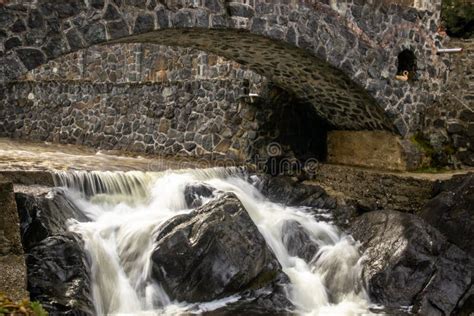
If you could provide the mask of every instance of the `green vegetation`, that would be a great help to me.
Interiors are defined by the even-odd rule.
[[[442,0],[442,19],[445,27],[446,27],[448,35],[453,37],[466,38],[474,38],[474,5],[471,0]]]
[[[434,153],[434,149],[430,143],[425,139],[421,133],[417,133],[411,137],[411,139],[412,143],[416,145],[421,151],[428,155],[432,155]]]
[[[445,158],[455,153],[454,148],[449,144],[444,145],[441,149],[435,149],[424,136],[422,133],[415,133],[410,139],[413,144],[421,151],[424,157],[422,163],[421,167],[414,172],[431,173],[437,173],[441,172],[446,171],[446,163]]]
[[[8,297],[4,293],[0,293],[0,316],[15,315],[40,316],[47,316],[48,314],[39,302],[31,302],[27,299],[17,302],[15,302]]]
[[[421,167],[413,171],[416,173],[427,173],[436,174],[447,170],[445,168],[435,167]]]

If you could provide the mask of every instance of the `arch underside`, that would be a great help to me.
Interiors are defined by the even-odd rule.
[[[6,16],[0,23],[0,38],[5,50],[0,59],[5,65],[4,78],[15,79],[28,71],[62,55],[98,44],[137,42],[189,47],[213,53],[242,64],[313,106],[319,116],[325,119],[333,128],[355,130],[382,130],[397,131],[394,125],[395,117],[384,112],[388,105],[380,100],[378,91],[385,85],[380,78],[373,80],[367,78],[367,65],[363,60],[367,58],[379,60],[386,57],[383,49],[368,45],[366,39],[358,37],[358,31],[349,27],[327,3],[269,3],[257,0],[253,6],[220,0],[199,2],[175,1],[161,1],[152,5],[125,1],[89,1],[79,0],[63,3],[46,0],[41,0],[33,4],[8,5],[0,10]]]
[[[246,31],[197,29],[165,29],[128,37],[112,41],[108,43],[130,43],[137,42],[173,46],[190,47],[213,53],[247,66],[252,70],[264,76],[282,88],[292,93],[298,98],[313,105],[317,113],[329,123],[333,128],[355,130],[393,130],[392,124],[387,119],[382,109],[366,91],[348,78],[343,72],[301,49],[292,46],[283,42],[256,35]]]

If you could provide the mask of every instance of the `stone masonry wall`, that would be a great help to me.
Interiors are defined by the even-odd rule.
[[[92,83],[76,81],[24,82],[8,83],[0,93],[8,97],[0,101],[0,136],[19,138],[38,141],[47,141],[85,145],[103,149],[109,149],[204,158],[226,157],[238,160],[246,159],[259,126],[255,116],[248,115],[245,103],[241,100],[243,82],[234,80],[201,80],[196,81],[137,84],[138,83]]]
[[[21,80],[42,81],[83,80],[81,81],[122,83],[127,82],[158,82],[188,80],[215,79],[228,79],[247,80],[254,86],[258,86],[265,79],[246,67],[213,54],[189,48],[174,47],[159,45],[131,43],[133,44],[120,44],[95,46],[60,57],[45,64],[27,73]]]
[[[96,46],[63,56],[27,73],[20,81],[8,84],[1,92],[8,97],[0,103],[0,135],[30,140],[80,144],[97,148],[203,158],[229,158],[240,160],[248,158],[251,154],[259,125],[249,103],[248,109],[244,106],[250,92],[257,93],[266,85],[266,79],[251,71],[246,67],[213,54],[186,48],[134,43]]]
[[[0,23],[0,58],[5,66],[0,76],[0,81],[16,80],[22,74],[62,55],[98,44],[134,42],[184,46],[205,50],[249,66],[250,68],[313,105],[319,115],[339,129],[378,129],[393,130],[404,136],[417,128],[417,116],[428,99],[439,95],[446,68],[442,60],[436,55],[438,16],[430,12],[410,7],[383,4],[379,1],[343,0],[287,0],[283,1],[245,0],[226,1],[222,0],[202,1],[175,0],[165,1],[96,1],[73,0],[64,2],[47,0],[24,1],[12,0],[0,9],[2,16]],[[416,82],[409,84],[398,82],[394,79],[397,72],[397,56],[403,49],[410,49],[418,57],[419,63]]]
[[[445,93],[440,100],[432,104],[427,105],[423,118],[423,124],[416,138],[427,148],[431,155],[432,163],[439,166],[449,165],[456,167],[461,165],[474,166],[474,40],[451,40],[448,47],[462,47],[464,52],[457,54],[451,54],[443,57],[449,60],[449,70],[448,77],[444,89]]]

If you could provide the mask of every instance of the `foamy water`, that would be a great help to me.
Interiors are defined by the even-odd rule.
[[[290,279],[287,289],[288,297],[297,309],[297,313],[305,315],[354,315],[369,314],[367,296],[360,283],[360,255],[355,242],[351,237],[340,233],[336,227],[325,222],[319,222],[304,208],[286,207],[269,201],[252,185],[238,176],[235,169],[212,169],[175,172],[149,173],[138,172],[130,173],[61,173],[56,176],[57,184],[67,186],[74,201],[93,221],[85,223],[72,222],[70,229],[81,234],[92,260],[92,274],[94,302],[97,314],[176,315],[187,312],[197,313],[216,309],[238,300],[238,295],[211,302],[192,304],[172,301],[161,287],[151,279],[151,255],[160,225],[174,216],[190,212],[183,197],[186,184],[203,182],[223,192],[234,192],[246,209]],[[283,225],[289,221],[297,221],[321,249],[310,262],[290,255],[283,242]]]

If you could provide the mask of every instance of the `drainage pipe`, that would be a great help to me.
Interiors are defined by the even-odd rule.
[[[463,48],[442,48],[437,50],[437,54],[444,53],[458,53],[463,51]]]

